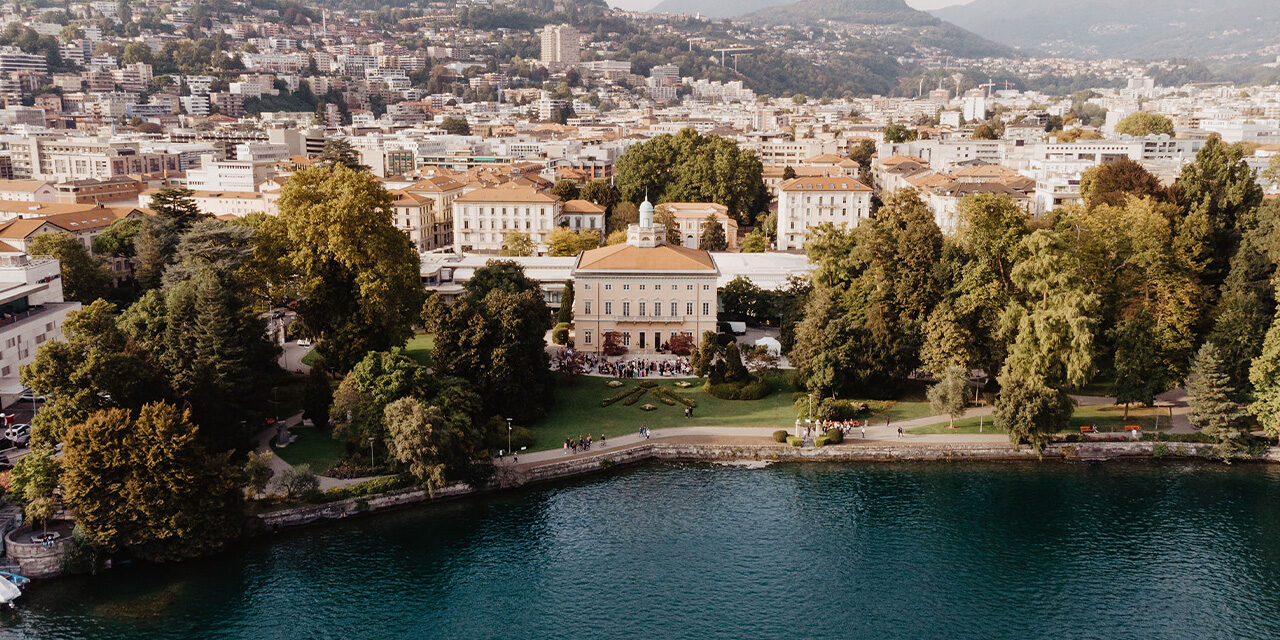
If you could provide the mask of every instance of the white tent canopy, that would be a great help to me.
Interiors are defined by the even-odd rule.
[[[767,348],[769,353],[774,356],[781,356],[781,345],[779,341],[772,337],[763,337],[755,341],[755,346],[763,346]]]

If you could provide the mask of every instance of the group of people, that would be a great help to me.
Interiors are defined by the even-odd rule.
[[[802,432],[805,438],[824,433],[831,429],[838,429],[846,436],[851,436],[856,429],[860,429],[862,438],[866,438],[866,423],[855,420],[816,420],[811,422],[797,419],[795,424],[798,436]]]
[[[585,437],[581,436],[576,440],[572,438],[567,438],[564,442],[564,453],[569,454],[574,454],[589,451],[593,442],[591,434],[587,434]],[[601,447],[607,446],[606,436],[601,432],[599,443]]]
[[[692,367],[688,358],[675,358],[664,360],[657,360],[635,359],[612,361],[600,356],[587,355],[587,372],[619,378],[643,378],[655,376],[671,377],[676,376],[692,376]]]

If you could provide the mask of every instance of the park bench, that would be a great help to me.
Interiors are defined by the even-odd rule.
[[[1097,433],[1098,431],[1095,426],[1089,425],[1084,425],[1080,427],[1080,433]]]

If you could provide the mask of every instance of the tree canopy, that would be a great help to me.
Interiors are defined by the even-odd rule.
[[[714,135],[701,135],[690,127],[675,134],[663,134],[643,143],[631,146],[617,162],[615,180],[621,199],[635,203],[647,197],[654,203],[677,202],[715,202],[728,207],[730,215],[742,223],[749,223],[757,212],[767,208],[769,195],[763,181],[763,167],[757,155],[751,150],[740,148],[735,141]]]

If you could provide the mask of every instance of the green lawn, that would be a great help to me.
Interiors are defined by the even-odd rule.
[[[1156,414],[1160,417],[1160,431],[1170,429],[1167,407],[1150,408],[1139,406],[1131,406],[1128,419],[1124,419],[1124,407],[1116,405],[1091,405],[1076,407],[1071,420],[1071,426],[1061,433],[1079,433],[1080,426],[1089,425],[1094,426],[1101,432],[1122,432],[1125,425],[1134,424],[1140,425],[1145,432],[1154,429]],[[956,429],[947,429],[947,422],[907,429],[906,433],[917,434],[961,433],[979,433],[979,418],[965,418],[956,421]],[[1002,432],[993,427],[991,415],[981,419],[983,433],[998,433]]]
[[[557,380],[555,403],[549,416],[530,428],[534,434],[533,450],[558,449],[565,438],[583,436],[590,432],[597,440],[602,432],[611,437],[636,432],[642,425],[653,429],[678,426],[753,426],[783,429],[792,427],[796,418],[793,400],[795,389],[780,375],[772,379],[774,390],[769,396],[755,401],[722,400],[707,395],[702,389],[704,379],[687,379],[693,386],[685,390],[675,386],[675,380],[658,378],[653,379],[663,386],[694,399],[697,403],[692,418],[684,418],[682,405],[669,406],[660,402],[651,389],[634,404],[629,406],[617,402],[607,407],[600,407],[601,400],[638,384],[639,380],[623,380],[624,386],[615,388],[607,386],[610,379],[582,376],[574,387],[565,379]],[[909,397],[901,401],[881,402],[872,407],[888,405],[887,409],[878,413],[873,419],[883,420],[887,414],[895,420],[929,415],[928,403]],[[640,409],[646,403],[657,407],[653,412]]]
[[[269,397],[268,406],[273,417],[279,421],[299,413],[302,409],[302,404],[307,381],[305,376],[289,375],[283,378],[273,387]]]
[[[321,475],[345,454],[345,444],[331,437],[329,433],[322,433],[312,428],[298,428],[290,431],[298,438],[291,444],[283,449],[274,449],[275,453],[283,460],[291,465],[310,464],[313,471]]]
[[[411,338],[405,346],[405,353],[423,366],[432,366],[432,360],[431,353],[434,347],[434,334],[420,333]],[[314,349],[303,356],[300,362],[310,368],[319,356]]]

